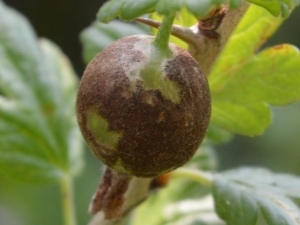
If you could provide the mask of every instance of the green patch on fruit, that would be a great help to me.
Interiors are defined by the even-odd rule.
[[[162,65],[155,66],[155,62],[153,66],[147,66],[141,71],[141,75],[140,75],[143,81],[143,85],[145,89],[158,89],[162,94],[165,98],[177,104],[180,103],[181,98],[180,97],[180,90],[176,83],[165,76],[162,76],[163,73],[164,75],[164,71],[160,71],[158,68]]]
[[[165,80],[160,74],[158,70],[151,68],[146,69],[148,70],[142,71],[141,76],[143,80],[143,85],[145,89],[158,89],[166,99],[168,99],[173,102],[177,104],[180,103],[180,92],[178,87],[175,82],[172,81],[167,78]]]
[[[143,81],[143,85],[144,89],[154,89],[159,90],[164,97],[169,100],[176,104],[180,103],[181,99],[180,94],[180,89],[175,81],[170,80],[165,73],[165,67],[168,61],[175,57],[171,51],[162,51],[153,44],[154,37],[145,37],[138,41],[134,46],[136,50],[143,52],[147,58],[147,61],[140,67],[130,73],[129,78],[132,83],[130,88],[130,92],[136,91],[136,80],[140,79]]]
[[[123,135],[117,132],[111,131],[108,129],[109,123],[103,118],[99,115],[93,111],[92,110],[88,112],[87,119],[87,126],[88,128],[96,139],[99,144],[104,145],[109,148],[112,149],[116,149],[118,142],[119,138]]]
[[[116,162],[113,167],[113,169],[118,171],[121,172],[128,173],[128,171],[124,168],[121,158],[118,158]]]

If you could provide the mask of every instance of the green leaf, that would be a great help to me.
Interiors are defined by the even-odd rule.
[[[298,5],[299,5],[299,0],[257,0],[246,0],[249,2],[262,7],[269,11],[273,16],[277,16],[281,15],[283,18],[287,18],[295,7]]]
[[[183,225],[181,224],[188,225],[225,225],[225,223],[219,219],[214,210],[213,200],[211,194],[201,199],[195,199],[183,200],[178,202],[172,203],[166,206],[164,211],[168,221],[162,225]]]
[[[252,6],[244,17],[229,41],[209,77],[210,88],[212,95],[212,123],[234,133],[252,136],[260,134],[271,124],[271,113],[268,105],[284,105],[300,99],[300,94],[299,90],[300,82],[300,70],[299,63],[300,55],[298,49],[289,45],[281,45],[266,49],[259,53],[256,53],[260,47],[275,31],[282,22],[282,18],[274,18],[265,10],[256,6]]]
[[[216,154],[213,148],[210,146],[203,143],[189,162],[184,166],[187,167],[207,171],[216,171],[218,167],[218,162]]]
[[[55,182],[61,179],[67,174],[78,172],[81,166],[81,158],[82,142],[76,122],[74,105],[78,81],[68,60],[54,44],[46,40],[38,41],[31,27],[23,16],[6,6],[0,1],[0,100],[0,173],[17,180],[35,183]]]
[[[261,224],[258,222],[269,225],[295,225],[300,224],[300,211],[296,204],[288,198],[291,197],[299,197],[299,186],[300,179],[292,175],[280,174],[274,174],[264,169],[258,169],[242,168],[242,169],[226,172],[215,179],[213,186],[213,194],[215,202],[215,207],[219,216],[230,225],[252,225]]]
[[[140,1],[132,0],[110,0],[103,5],[100,9],[97,15],[98,21],[106,23],[117,17],[121,19],[126,21],[133,20],[138,17],[148,13],[156,12],[160,14],[164,15],[176,12],[179,12],[182,8],[186,8],[196,18],[200,19],[207,15],[213,7],[218,7],[223,4],[228,4],[231,9],[236,8],[242,3],[242,0],[229,0],[231,1],[223,0],[163,0],[138,0]],[[272,15],[277,16],[281,14],[285,17],[288,16],[295,6],[299,4],[299,0],[292,0],[294,1],[286,0],[247,0],[247,1],[262,7],[268,10]]]
[[[233,136],[233,134],[219,127],[212,123],[210,123],[206,133],[205,139],[204,140],[206,144],[206,142],[209,144],[219,144],[224,143],[230,141]]]
[[[216,225],[223,224],[217,217],[213,209],[213,203],[211,196],[207,196],[207,189],[203,189],[198,183],[194,183],[186,180],[178,179],[171,179],[171,180],[167,187],[162,189],[150,197],[141,205],[137,208],[130,224],[133,225],[137,225],[144,224],[144,221],[147,221],[147,225],[176,225],[183,224],[190,225],[194,224],[205,225]],[[181,200],[186,198],[195,199],[193,200]],[[212,219],[210,224],[208,218]]]
[[[144,34],[148,34],[148,30],[145,28],[131,24],[118,21],[113,21],[108,24],[104,24],[96,22],[94,22],[91,26],[87,28],[81,33],[80,38],[83,45],[83,53],[84,59],[86,63],[90,62],[95,56],[98,53],[113,42],[120,38],[131,35]]]
[[[106,23],[110,21],[118,16],[121,19],[126,21],[135,19],[136,18],[144,14],[148,13],[153,12],[158,1],[159,0],[138,0],[140,1],[132,0],[111,0],[107,2],[100,8],[100,9],[97,15],[98,20],[102,22]]]
[[[279,0],[248,0],[248,2],[250,2],[254,4],[258,5],[269,10],[274,16],[278,16],[279,15],[281,11],[281,7],[280,2]]]

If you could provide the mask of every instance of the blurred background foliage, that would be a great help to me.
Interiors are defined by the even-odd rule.
[[[252,138],[236,136],[229,142],[215,147],[219,162],[219,171],[240,166],[259,166],[266,167],[276,172],[286,172],[300,176],[300,165],[299,161],[300,155],[300,103],[295,103],[285,107],[273,107],[273,123],[263,135]],[[27,17],[37,32],[38,36],[45,37],[58,44],[70,59],[79,77],[81,76],[85,67],[82,57],[82,48],[79,39],[80,32],[94,21],[98,10],[104,1],[94,0],[78,0],[74,1],[68,0],[4,0],[5,3],[19,11]],[[42,224],[46,225],[61,224],[62,219],[59,187],[55,185],[51,186],[36,186],[17,183],[0,176],[0,225],[35,225]],[[83,172],[75,181],[75,196],[78,224],[86,224],[90,217],[87,212],[88,205],[92,194],[96,189],[101,172],[101,166],[98,160],[87,150],[85,154],[85,167]],[[299,26],[300,16],[300,8],[297,8],[294,12],[285,22],[275,35],[263,47],[284,43],[290,43],[300,48],[300,30]]]

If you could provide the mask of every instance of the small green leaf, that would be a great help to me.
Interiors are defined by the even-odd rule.
[[[61,179],[67,174],[78,172],[81,166],[81,157],[82,143],[76,121],[74,106],[77,86],[78,82],[68,60],[55,45],[46,40],[38,41],[32,29],[25,18],[15,11],[7,7],[0,0],[0,92],[3,96],[0,96],[0,170],[2,174],[20,181],[35,182],[55,182]]]
[[[243,1],[244,0],[230,0],[230,9],[234,9],[240,6]]]
[[[278,0],[247,0],[247,1],[262,7],[266,9],[272,14],[275,16],[278,16],[280,14],[281,10],[280,1]]]
[[[98,21],[106,23],[119,16],[119,18],[126,21],[134,19],[147,13],[153,12],[158,1],[159,0],[138,0],[140,1],[132,0],[111,0],[107,2],[100,8],[100,9],[97,15]]]
[[[196,18],[200,19],[208,14],[211,9],[215,6],[219,6],[213,3],[212,0],[204,0],[200,1],[196,0],[187,0],[185,5],[190,12],[192,12],[193,16],[194,14]],[[222,3],[224,3],[223,1]]]
[[[300,54],[297,48],[289,45],[281,45],[266,49],[256,55],[256,52],[269,36],[273,34],[274,32],[282,22],[282,18],[273,18],[266,10],[252,5],[232,36],[221,55],[209,78],[210,87],[212,95],[212,123],[232,132],[244,135],[254,136],[262,133],[271,124],[271,113],[267,104],[278,105],[284,105],[300,99],[300,94],[299,90],[300,82],[300,68],[299,66]]]
[[[300,180],[299,178],[289,175],[281,174],[274,174],[264,169],[258,169],[242,168],[242,169],[226,172],[216,178],[213,184],[213,194],[215,202],[215,207],[219,216],[230,225],[254,225],[258,224],[258,221],[264,221],[263,224],[272,225],[295,225],[300,224],[300,211],[296,204],[288,198],[291,195],[299,197],[300,191],[299,193],[298,187]]]
[[[176,0],[172,1],[166,0],[160,0],[157,4],[156,8],[158,13],[163,14],[161,15],[169,14],[175,11],[179,11],[184,4],[184,1],[182,0]]]
[[[142,15],[153,11],[156,3],[159,1],[155,0],[138,0],[140,1],[132,0],[126,0],[123,5],[122,10],[123,11],[120,11],[119,17],[123,20],[131,20],[137,17]],[[142,14],[140,13],[143,12]]]
[[[94,22],[91,26],[87,28],[81,33],[80,38],[83,45],[83,53],[84,59],[86,63],[90,62],[95,56],[98,53],[103,49],[119,38],[131,35],[144,34],[148,34],[148,29],[131,24],[118,21],[113,21],[108,24],[101,24],[103,23]]]
[[[293,0],[295,1],[287,0],[246,0],[249,2],[262,7],[269,11],[273,16],[277,16],[281,15],[284,18],[288,17],[294,8],[298,5],[299,5],[299,0]]]
[[[242,2],[242,0],[229,0],[231,1],[223,0],[163,0],[138,0],[140,1],[132,0],[110,0],[103,5],[100,9],[97,16],[98,20],[101,22],[107,23],[117,17],[121,19],[126,21],[133,20],[138,17],[148,13],[156,12],[163,15],[179,12],[182,8],[186,8],[194,17],[200,19],[206,16],[212,8],[217,7],[223,4],[228,4],[231,9],[237,8]],[[262,7],[266,9],[275,16],[282,14],[284,17],[290,14],[294,7],[299,4],[299,0],[292,0],[294,1],[286,0],[247,0],[247,1]]]

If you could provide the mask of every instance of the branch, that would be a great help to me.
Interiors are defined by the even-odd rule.
[[[232,10],[227,11],[227,6],[224,6],[218,10],[214,10],[210,18],[206,18],[205,20],[199,20],[199,23],[189,28],[177,25],[173,25],[172,29],[171,34],[188,43],[189,47],[189,51],[192,55],[197,61],[203,70],[204,74],[209,75],[213,66],[235,28],[247,10],[250,4],[244,1],[238,9]],[[150,19],[141,17],[136,19],[137,21],[145,24],[155,28],[159,28],[161,22]]]
[[[129,181],[129,185],[127,190],[124,195],[124,202],[123,207],[124,213],[123,217],[115,219],[105,219],[105,212],[102,210],[95,214],[92,219],[89,223],[88,225],[119,225],[123,224],[126,219],[126,216],[130,214],[130,212],[146,199],[152,193],[151,190],[151,186],[153,179],[154,178],[142,178],[134,177]]]
[[[225,46],[229,38],[247,10],[250,4],[244,1],[240,7],[234,10],[229,10],[223,17],[221,22],[218,27],[214,31],[220,36],[217,38],[210,38],[204,35],[197,35],[197,39],[193,43],[189,43],[189,51],[192,55],[197,61],[203,70],[204,74],[209,75],[213,66],[221,52]],[[193,33],[199,34],[201,31],[197,25],[190,28],[195,32]]]

